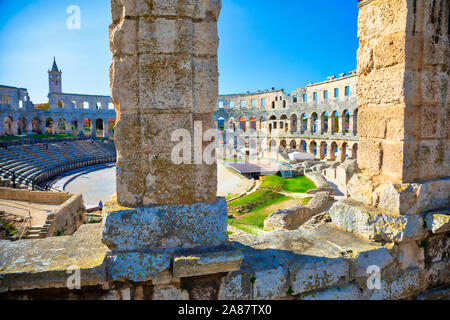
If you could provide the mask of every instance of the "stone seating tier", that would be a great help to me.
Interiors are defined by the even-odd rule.
[[[17,146],[6,149],[0,150],[0,169],[16,173],[17,178],[16,183],[29,187],[30,181],[41,183],[57,174],[84,166],[98,163],[98,161],[115,161],[116,153],[113,143],[108,142],[96,141],[89,143],[85,141],[77,141],[67,144],[59,143],[49,144],[49,148],[45,150],[42,145],[33,145]],[[2,179],[11,179],[11,174],[7,172],[0,174]]]

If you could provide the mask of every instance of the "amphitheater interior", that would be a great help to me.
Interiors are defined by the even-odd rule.
[[[2,165],[0,169],[0,177],[2,181],[2,186],[12,186],[17,188],[48,189],[47,181],[62,173],[96,164],[110,162],[114,162],[116,158],[116,153],[113,141],[106,141],[81,140],[65,143],[49,143],[46,149],[43,144],[37,144],[18,146],[11,146],[5,149],[0,149],[0,162]]]

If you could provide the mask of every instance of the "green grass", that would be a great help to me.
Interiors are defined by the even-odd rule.
[[[227,201],[240,195],[241,194],[233,194],[231,193],[227,195],[226,198]]]
[[[293,200],[293,198],[282,194],[279,192],[301,193],[305,193],[310,190],[316,188],[313,182],[309,179],[305,177],[297,177],[289,179],[285,179],[274,175],[272,176],[266,176],[258,190],[241,198],[228,203],[229,212],[236,218],[229,219],[229,225],[251,234],[257,235],[264,229],[264,222],[267,217],[275,211],[273,205],[281,204],[287,201]],[[303,199],[298,202],[306,205],[311,199]]]
[[[283,191],[291,193],[305,193],[313,189],[317,188],[315,184],[308,178],[304,176],[300,176],[292,178],[287,179],[274,175],[264,177],[263,183],[260,185],[260,189],[268,189],[277,192],[281,192]]]
[[[39,134],[35,135],[20,135],[12,137],[10,136],[0,136],[0,141],[5,141],[18,140],[30,138],[35,139],[51,139],[70,138],[76,138],[77,136],[66,134],[57,134],[53,135],[47,134]]]
[[[241,160],[238,158],[239,159],[224,158],[221,160],[228,162],[232,162],[243,161]]]
[[[229,208],[231,213],[238,215],[242,215],[246,213],[249,213],[279,202],[284,201],[288,198],[281,194],[274,192],[270,190],[258,190],[254,192],[241,198],[228,203]]]
[[[4,220],[0,220],[0,224],[2,224],[6,233],[7,236],[13,236],[17,234],[18,230],[10,223]]]

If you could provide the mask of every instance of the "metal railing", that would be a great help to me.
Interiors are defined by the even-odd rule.
[[[1,168],[0,169],[0,176],[9,180],[11,184],[13,189],[17,189],[21,186],[20,185],[19,181],[21,181],[28,184],[32,189],[32,190],[41,191],[45,191],[43,188],[39,187],[37,183],[33,180],[25,176],[18,174],[13,171],[7,169]]]
[[[52,167],[47,169],[43,176],[42,181],[40,178],[39,186],[46,191],[56,190],[62,192],[61,190],[56,189],[52,188],[51,179],[58,176],[63,173],[77,169],[87,167],[93,165],[105,163],[111,163],[116,161],[116,155],[108,155],[106,156],[102,156],[80,159],[63,163]]]

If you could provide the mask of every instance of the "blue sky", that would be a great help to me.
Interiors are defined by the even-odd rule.
[[[356,0],[323,0],[319,1],[301,0],[222,0],[223,5],[219,25],[220,46],[219,51],[220,93],[225,94],[268,89],[274,87],[288,92],[312,82],[324,81],[329,76],[356,69],[356,51],[358,47],[357,30],[357,19],[358,9]],[[108,27],[111,22],[109,0],[0,0],[0,84],[28,88],[33,103],[46,102],[48,90],[47,70],[51,67],[53,56],[56,56],[58,66],[63,70],[63,92],[109,95],[109,68],[111,61],[108,40]],[[78,5],[81,10],[81,30],[69,30],[65,24],[70,15],[65,12],[70,5]]]

